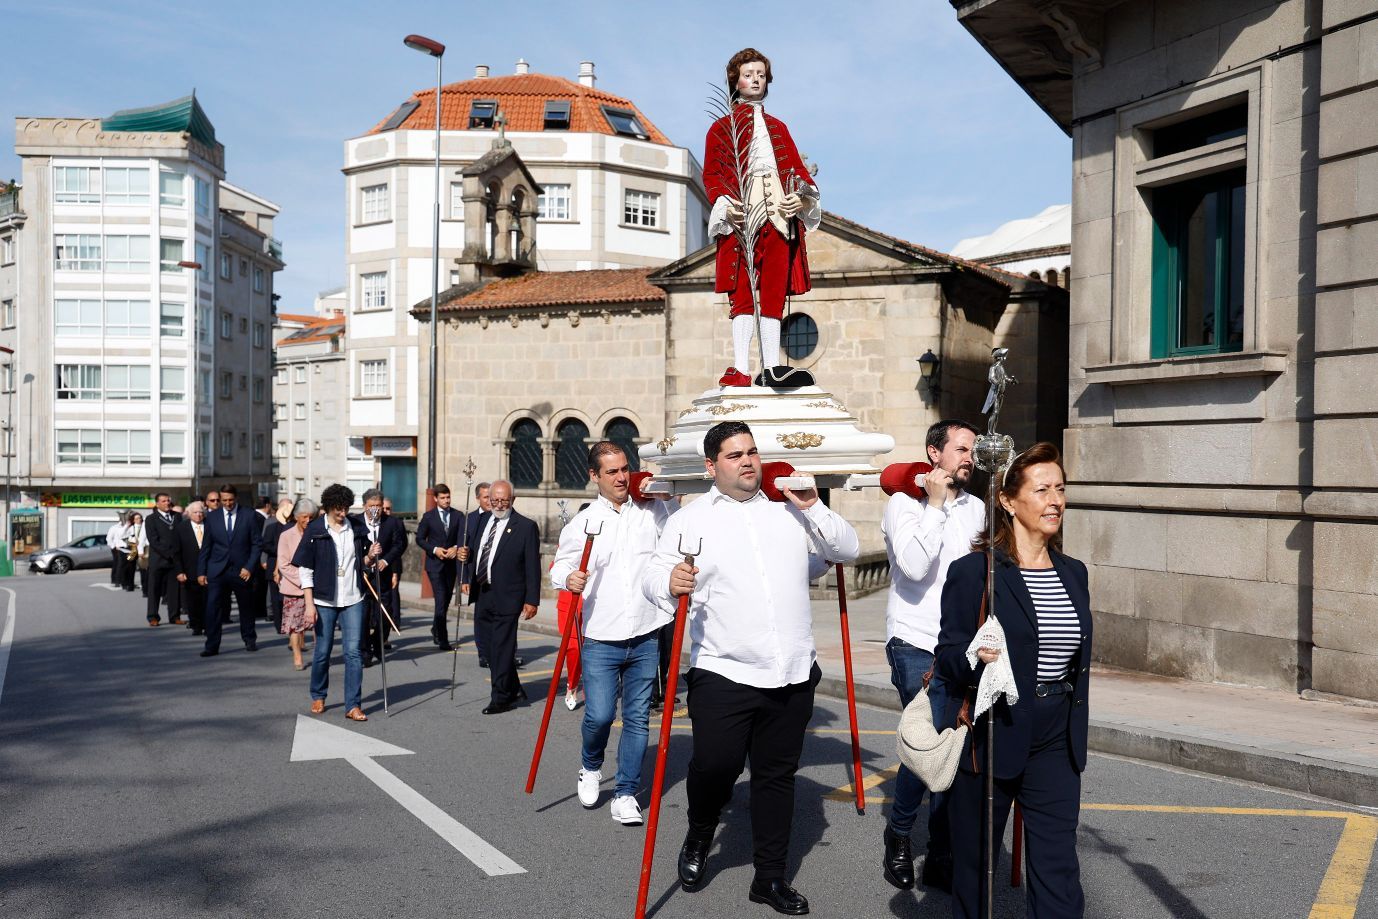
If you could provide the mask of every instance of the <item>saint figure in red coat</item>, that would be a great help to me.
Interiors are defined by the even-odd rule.
[[[707,135],[703,177],[711,206],[707,233],[717,241],[715,291],[729,294],[735,360],[719,380],[721,386],[749,386],[753,382],[748,374],[753,330],[758,337],[762,367],[755,383],[785,389],[814,383],[811,373],[780,365],[780,329],[786,298],[811,289],[804,235],[818,227],[822,214],[818,189],[783,122],[764,112],[763,103],[773,78],[769,59],[751,47],[735,54],[727,64],[728,113],[714,122]],[[750,266],[743,253],[752,252]]]

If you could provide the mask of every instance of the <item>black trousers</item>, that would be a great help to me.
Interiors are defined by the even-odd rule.
[[[376,588],[381,583],[379,594],[381,605],[366,590],[365,597],[365,618],[361,646],[363,655],[366,660],[370,657],[378,658],[382,656],[382,645],[394,631],[386,618],[380,612],[384,608],[395,622],[398,615],[395,610],[396,593],[391,587],[391,577],[387,572],[380,578],[374,579],[370,577]]]
[[[251,612],[250,587],[248,582],[240,580],[237,571],[227,570],[216,578],[208,579],[207,592],[207,609],[212,611],[222,608],[222,599],[227,607],[229,595],[233,595],[238,606],[240,633],[246,647],[256,647],[256,628],[254,618]],[[219,616],[212,614],[207,616],[205,649],[213,651],[219,651],[223,624]]]
[[[269,618],[268,607],[268,573],[260,563],[251,569],[252,573],[250,585],[250,595],[252,606],[252,618]]]
[[[515,664],[517,628],[521,610],[503,610],[493,597],[488,585],[476,585],[470,589],[478,591],[475,606],[475,624],[478,643],[487,650],[491,683],[490,701],[495,705],[513,704],[523,692]]]
[[[152,622],[160,621],[160,606],[171,593],[175,593],[176,582],[174,568],[170,565],[151,560],[147,571],[148,583],[146,613],[148,620]],[[170,606],[170,618],[176,618],[175,606]]]
[[[805,733],[813,711],[815,687],[822,676],[816,663],[807,681],[768,690],[737,683],[716,673],[697,668],[687,671],[688,710],[693,730],[693,751],[686,779],[690,837],[710,840],[746,761],[750,762],[750,805],[756,878],[765,882],[785,877],[794,808],[794,785]]]
[[[273,625],[274,634],[281,632],[282,610],[282,596],[277,584],[272,581],[270,576],[268,582],[269,617]]]
[[[186,581],[179,583],[182,609],[187,613],[189,624],[194,634],[204,632],[206,623],[206,588],[201,586],[193,577],[188,577]]]
[[[135,579],[138,568],[137,557],[133,560],[129,560],[126,553],[120,558],[120,566],[119,583],[123,590],[128,591],[133,591],[134,587]]]
[[[112,564],[110,576],[110,584],[118,586],[122,585],[121,576],[121,565],[124,554],[115,549],[111,549],[112,560]]]
[[[1075,770],[1067,741],[1072,699],[1070,693],[1040,698],[1020,699],[1019,707],[1028,706],[1024,716],[1034,718],[1033,743],[1022,775],[994,782],[995,840],[1002,840],[1012,800],[1018,800],[1023,807],[1026,844],[1027,882],[1027,914],[1030,919],[1079,919],[1085,914],[1076,842],[1082,776]],[[984,916],[984,776],[959,770],[949,793],[949,814],[953,852],[953,917],[964,919]],[[997,876],[1000,846],[996,844]]]
[[[434,603],[433,630],[436,639],[443,644],[449,641],[447,625],[448,621],[448,610],[455,591],[457,572],[454,565],[442,566],[438,572],[427,570],[426,574],[432,589]]]
[[[653,689],[653,699],[661,698],[668,683],[668,677],[670,672],[672,647],[675,624],[672,620],[658,630],[659,659],[657,679]]]

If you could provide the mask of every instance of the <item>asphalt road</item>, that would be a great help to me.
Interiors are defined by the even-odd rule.
[[[12,579],[0,585],[14,592],[14,634],[0,691],[0,917],[69,917],[559,916],[563,919],[631,916],[644,832],[613,823],[605,806],[586,812],[574,798],[579,718],[558,704],[536,794],[522,792],[540,705],[486,718],[487,680],[467,642],[459,654],[459,686],[453,703],[448,696],[451,657],[431,649],[422,619],[410,616],[390,663],[392,717],[383,717],[378,669],[365,673],[366,725],[344,721],[341,665],[335,665],[328,713],[309,722],[330,727],[325,743],[368,737],[412,752],[365,759],[291,760],[299,716],[308,709],[307,672],[294,672],[284,640],[260,625],[260,652],[244,653],[232,626],[216,659],[198,658],[200,642],[180,627],[147,628],[139,595],[107,592],[105,571]],[[1094,756],[1085,777],[1080,850],[1090,917],[1378,917],[1378,877],[1371,855],[1376,819],[1352,808],[1137,762]],[[895,765],[891,712],[860,710],[871,806],[859,817],[850,803],[846,707],[820,697],[798,784],[792,864],[794,884],[811,899],[814,915],[842,917],[945,917],[950,903],[940,892],[896,892],[882,881],[878,865],[887,780],[874,778]],[[707,887],[689,895],[675,885],[674,860],[684,830],[684,772],[690,741],[686,724],[672,738],[659,848],[651,889],[651,914],[659,917],[770,916],[769,908],[748,903],[750,840],[742,786],[715,844]],[[520,865],[521,873],[489,875],[383,789],[408,797],[391,775],[426,801],[409,803],[453,838],[455,820],[482,841],[468,843]],[[526,684],[534,701],[543,698],[555,649],[550,638],[522,639]],[[1002,885],[1001,916],[1024,916],[1021,894]],[[321,748],[302,738],[299,753]],[[11,597],[0,589],[0,617]]]

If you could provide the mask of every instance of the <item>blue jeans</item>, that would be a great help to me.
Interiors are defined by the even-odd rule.
[[[335,629],[338,622],[343,638],[343,654],[345,666],[345,700],[346,712],[361,705],[362,673],[362,657],[360,648],[365,606],[362,600],[347,607],[334,607],[316,604],[317,617],[314,628],[316,638],[312,666],[310,693],[312,698],[324,700],[328,692],[330,659],[332,653]]]
[[[902,704],[907,706],[923,687],[922,676],[933,668],[933,653],[909,644],[898,638],[891,638],[886,646],[886,653],[891,669],[891,681],[899,693]],[[926,787],[920,779],[905,767],[900,766],[889,821],[892,831],[898,835],[909,836],[916,820]],[[951,850],[946,793],[930,793],[930,803],[928,853],[946,856]],[[935,726],[938,730],[951,726],[943,722],[949,698],[947,684],[935,673],[929,684],[928,695]]]
[[[585,640],[581,657],[586,704],[582,728],[583,743],[582,766],[591,771],[601,769],[620,690],[623,726],[619,742],[615,795],[635,795],[638,791],[645,751],[647,746],[650,698],[655,683],[659,658],[656,631],[625,641],[606,642],[592,639]]]

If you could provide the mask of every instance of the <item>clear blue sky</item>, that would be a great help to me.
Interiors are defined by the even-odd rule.
[[[595,61],[599,87],[630,98],[675,142],[702,156],[707,82],[719,80],[725,60],[742,46],[756,46],[772,58],[775,78],[768,106],[790,126],[801,151],[817,164],[826,208],[876,229],[945,251],[959,239],[1070,200],[1070,142],[960,27],[947,0],[869,0],[863,3],[761,1],[736,9],[725,3],[527,1],[523,3],[244,1],[230,4],[0,0],[6,47],[0,70],[0,179],[20,176],[14,151],[14,116],[96,116],[178,98],[194,87],[226,150],[228,179],[282,206],[277,229],[289,265],[277,280],[283,311],[309,311],[314,293],[343,281],[343,141],[366,131],[416,89],[434,84],[432,61],[402,46],[403,35],[417,31],[447,44],[445,82],[472,77],[474,64],[489,63],[494,74],[510,73],[520,57],[536,71],[575,78],[580,60]]]

